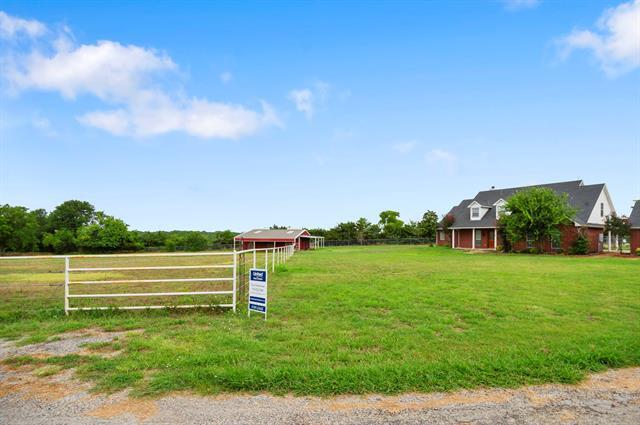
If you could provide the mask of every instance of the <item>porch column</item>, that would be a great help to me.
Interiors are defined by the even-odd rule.
[[[451,243],[452,248],[455,248],[455,230],[453,229],[451,229],[452,234],[451,237]]]
[[[611,236],[611,231],[609,231],[608,234],[608,251],[611,252],[611,238],[612,234]]]
[[[496,250],[497,250],[497,228],[495,228],[494,231],[494,245],[493,249]]]
[[[616,235],[616,251],[619,251],[620,250],[619,245],[619,237],[620,236]]]
[[[472,230],[472,249],[475,249],[475,244],[476,236],[475,238],[476,234],[475,236],[476,229],[474,227]]]

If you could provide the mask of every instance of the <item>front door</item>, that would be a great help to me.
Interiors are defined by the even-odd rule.
[[[495,247],[494,243],[495,245],[494,235],[494,231],[490,229],[489,231],[488,229],[489,235],[489,243],[488,248],[494,249],[493,248]]]

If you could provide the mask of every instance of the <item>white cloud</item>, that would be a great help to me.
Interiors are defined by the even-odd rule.
[[[574,50],[583,49],[591,51],[598,61],[605,73],[611,76],[615,76],[634,69],[640,67],[640,0],[635,0],[630,2],[621,4],[614,8],[606,10],[597,22],[598,31],[582,30],[576,30],[559,40],[563,48],[561,53],[564,58],[568,57]]]
[[[48,136],[53,137],[57,135],[56,131],[53,128],[49,119],[36,114],[31,123],[33,127],[39,130]]]
[[[448,151],[441,149],[433,149],[427,154],[426,159],[429,164],[436,166],[441,167],[449,173],[453,173],[457,165],[458,159],[456,155]]]
[[[401,154],[406,154],[410,152],[414,149],[418,142],[414,141],[408,141],[406,142],[402,142],[392,145],[392,149],[397,152]]]
[[[76,45],[70,32],[65,28],[51,43],[48,54],[34,48],[30,52],[12,56],[4,59],[3,76],[15,91],[36,90],[59,92],[65,99],[72,100],[83,95],[95,96],[108,105],[108,109],[88,112],[77,117],[80,123],[121,136],[150,137],[170,132],[181,132],[201,138],[221,138],[234,139],[253,134],[265,126],[281,125],[273,108],[265,102],[261,102],[261,109],[253,110],[239,105],[186,96],[163,89],[161,77],[173,77],[179,71],[178,67],[167,54],[155,50],[133,45],[125,45],[112,41],[100,41],[95,44]]]
[[[57,50],[51,56],[35,51],[28,55],[12,69],[8,70],[6,75],[15,88],[22,90],[27,89],[34,89],[58,92],[67,99],[73,99],[81,94],[91,94],[103,100],[112,101],[122,101],[136,96],[153,73],[168,70],[175,70],[177,67],[167,55],[133,45],[126,46],[110,41],[100,41],[93,45],[83,45],[67,50]]]
[[[8,15],[4,12],[0,10],[0,37],[8,39],[13,38],[21,34],[24,34],[33,38],[43,35],[47,30],[46,26],[37,20],[28,20]]]
[[[297,110],[305,114],[308,119],[312,119],[318,106],[325,104],[330,94],[331,88],[331,84],[319,80],[314,83],[312,88],[295,89],[290,91],[288,97],[294,104]]]
[[[122,136],[130,133],[132,129],[131,120],[129,111],[122,109],[107,111],[98,111],[87,113],[77,118],[79,122],[85,125],[94,127],[108,132],[112,134]]]
[[[304,113],[308,119],[312,119],[314,112],[314,95],[311,90],[307,89],[297,89],[289,92],[289,98],[294,104],[297,110]]]
[[[502,2],[507,10],[516,11],[525,9],[529,9],[537,7],[540,3],[540,0],[503,0]]]
[[[227,71],[220,73],[220,79],[224,84],[231,82],[233,79],[233,75],[231,72]]]
[[[148,95],[145,99],[133,103],[128,109],[119,109],[104,111],[94,111],[78,117],[78,121],[85,125],[92,126],[109,132],[115,135],[132,135],[138,137],[148,137],[176,131],[181,131],[193,136],[203,138],[214,138],[235,139],[255,133],[264,126],[281,125],[273,109],[266,102],[262,102],[262,111],[255,111],[247,109],[242,106],[210,101],[196,98],[180,101],[174,101],[161,94],[157,93]]]

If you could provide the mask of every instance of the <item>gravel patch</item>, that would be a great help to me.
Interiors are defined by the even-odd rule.
[[[71,354],[82,353],[84,344],[110,342],[127,334],[133,331],[113,332],[107,332],[91,329],[74,332],[69,332],[59,335],[55,339],[40,343],[22,346],[16,346],[15,341],[0,340],[0,361],[12,357],[26,355],[37,355],[60,356]]]
[[[0,372],[0,423],[5,424],[149,424],[292,424],[458,424],[462,423],[487,424],[640,424],[640,368],[613,370],[592,376],[580,385],[549,385],[524,387],[519,389],[487,389],[427,394],[408,394],[397,396],[344,396],[329,398],[258,395],[225,395],[208,397],[180,394],[151,399],[129,398],[126,392],[109,395],[91,393],[89,384],[75,382],[70,371],[46,378],[36,378],[26,368],[10,369],[3,367]]]
[[[129,398],[127,391],[109,395],[91,393],[91,384],[74,380],[73,371],[67,370],[51,376],[39,377],[33,364],[13,368],[4,364],[0,368],[0,424],[80,425],[85,424],[237,424],[258,425],[273,424],[426,424],[600,424],[640,424],[640,368],[612,370],[592,375],[579,385],[552,385],[530,386],[517,389],[484,389],[425,394],[342,396],[329,398],[284,396],[276,397],[267,394],[245,395],[196,396],[189,394],[174,394],[158,398]],[[62,334],[61,339],[20,347],[9,341],[0,341],[0,359],[21,355],[63,355],[84,352],[83,344],[95,342],[109,342],[130,332],[103,332],[98,329]]]

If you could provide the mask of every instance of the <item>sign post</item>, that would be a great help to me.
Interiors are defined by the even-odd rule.
[[[249,272],[249,289],[248,312],[248,316],[250,317],[252,311],[264,314],[265,321],[267,317],[267,270],[263,269],[251,268]]]

